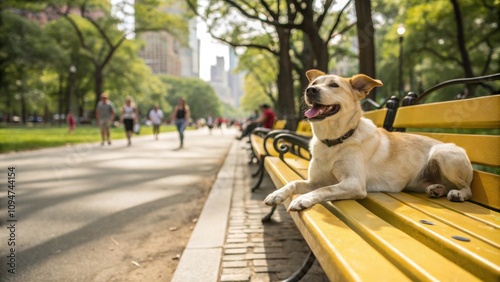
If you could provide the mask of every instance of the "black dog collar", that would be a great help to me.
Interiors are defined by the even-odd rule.
[[[335,139],[326,139],[320,141],[329,147],[342,143],[351,136],[352,136],[356,128],[349,130],[348,132],[339,138]]]

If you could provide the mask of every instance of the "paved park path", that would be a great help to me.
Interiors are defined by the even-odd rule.
[[[115,140],[112,145],[101,147],[99,143],[93,143],[18,153],[0,155],[0,220],[0,281],[169,281],[178,261],[176,257],[180,255],[196,222],[210,188],[234,140],[235,131],[225,130],[224,134],[217,130],[211,136],[206,129],[186,132],[185,148],[178,150],[178,137],[176,132],[162,134],[157,142],[150,136],[134,136],[132,147],[126,147],[126,140]],[[10,212],[17,221],[7,222],[9,213],[7,183],[8,167],[15,167],[15,205],[10,206]],[[10,248],[14,248],[15,262],[11,267],[6,264],[7,256],[11,255]],[[15,274],[8,273],[9,269],[14,270]]]

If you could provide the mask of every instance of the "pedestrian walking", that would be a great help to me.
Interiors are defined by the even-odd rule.
[[[176,126],[179,133],[180,141],[180,148],[184,147],[183,146],[184,140],[184,131],[188,123],[190,116],[190,109],[183,98],[179,98],[178,103],[175,107],[173,112],[170,118],[170,121],[174,120]]]
[[[209,134],[211,135],[212,134],[212,130],[214,126],[214,122],[215,122],[213,117],[212,114],[209,114],[207,118],[207,126],[209,130]]]
[[[111,145],[110,132],[110,128],[115,116],[116,111],[113,103],[109,99],[109,95],[107,92],[103,92],[100,97],[102,99],[98,103],[96,107],[96,120],[98,125],[100,129],[101,137],[102,143],[101,141],[101,146],[103,146],[106,140],[108,143],[108,145]]]
[[[126,135],[128,142],[128,146],[132,145],[131,144],[131,139],[134,129],[134,125],[137,124],[138,120],[138,110],[136,105],[132,97],[131,96],[127,96],[126,101],[122,108],[122,111],[120,121],[124,126]]]
[[[68,134],[72,134],[74,131],[76,127],[76,122],[74,117],[71,111],[69,111],[66,116],[66,120],[68,125]]]
[[[158,140],[159,135],[160,131],[160,127],[163,121],[164,116],[162,110],[158,108],[159,107],[156,103],[153,108],[153,109],[150,110],[148,117],[151,122],[153,126],[153,134],[155,138],[155,140]]]

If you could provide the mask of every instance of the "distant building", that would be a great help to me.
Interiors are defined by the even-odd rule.
[[[200,62],[199,49],[200,43],[196,35],[197,33],[197,28],[196,19],[194,18],[189,21],[189,31],[188,46],[180,48],[181,72],[181,77],[199,77],[200,69]]]
[[[168,33],[163,31],[161,32],[147,32],[139,34],[139,38],[144,42],[144,46],[139,50],[139,56],[143,58],[146,64],[151,67],[154,74],[167,74],[177,76],[181,76],[181,71],[180,48],[179,43]]]
[[[244,78],[245,74],[243,72],[235,73],[235,70],[238,64],[238,57],[233,47],[232,49],[231,47],[229,55],[229,64],[228,81],[229,87],[231,91],[231,95],[233,100],[233,105],[238,108],[240,104],[240,99],[243,95],[243,87]]]
[[[216,56],[216,65],[211,66],[211,76],[210,83],[214,89],[221,101],[227,104],[234,106],[234,102],[232,98],[231,91],[228,84],[227,74],[225,70],[225,62],[224,57],[220,56]]]
[[[189,30],[187,46],[184,46],[170,34],[166,31],[156,32],[147,32],[139,34],[139,38],[145,43],[139,52],[139,56],[143,58],[146,64],[151,67],[154,74],[166,74],[175,76],[190,77],[199,77],[199,43],[196,34],[196,19],[194,18],[189,21]],[[167,13],[180,14],[183,12],[184,6],[178,3],[174,3],[166,8],[160,8]]]

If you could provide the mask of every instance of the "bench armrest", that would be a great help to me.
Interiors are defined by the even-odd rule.
[[[291,133],[282,132],[278,134],[274,137],[273,145],[275,150],[279,153],[279,158],[284,161],[284,155],[287,153],[291,153],[307,160],[310,160],[309,141],[311,140],[306,137]]]
[[[272,131],[271,129],[260,127],[256,127],[258,128],[253,129],[251,133],[251,134],[255,134],[263,138],[270,132]]]

